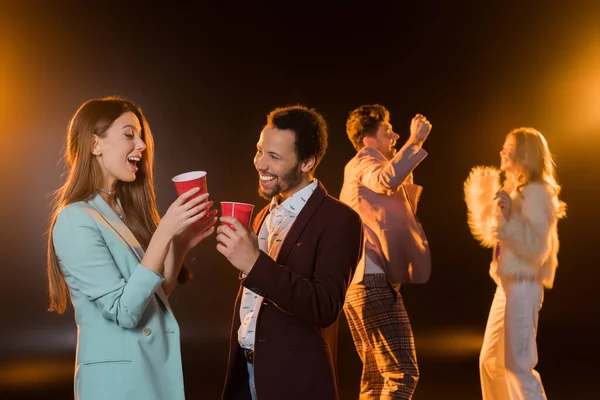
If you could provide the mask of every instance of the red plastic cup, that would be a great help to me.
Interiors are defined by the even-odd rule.
[[[192,171],[177,175],[172,178],[179,196],[196,187],[200,188],[199,192],[195,195],[191,197],[188,201],[197,197],[203,194],[207,193],[207,173],[204,171]],[[208,219],[208,212],[207,215],[197,222],[202,223]]]
[[[177,175],[172,178],[179,196],[192,189],[196,187],[200,187],[200,190],[193,198],[197,197],[207,192],[207,182],[206,177],[207,173],[204,171],[192,171]]]
[[[230,216],[234,217],[240,221],[245,228],[249,230],[250,228],[251,219],[254,207],[254,205],[245,203],[233,202],[221,202],[221,216]],[[235,228],[231,224],[225,223],[224,224],[235,230]]]

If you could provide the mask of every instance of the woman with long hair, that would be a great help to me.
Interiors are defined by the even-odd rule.
[[[209,210],[213,202],[207,202],[208,193],[194,198],[199,189],[192,189],[175,200],[161,219],[158,214],[153,184],[153,140],[149,126],[140,108],[129,101],[114,97],[86,101],[74,115],[68,127],[65,158],[69,174],[64,184],[56,193],[50,224],[48,246],[48,270],[50,311],[64,313],[69,295],[74,308],[78,332],[74,390],[76,399],[90,400],[97,399],[184,399],[183,379],[178,325],[167,299],[179,281],[183,283],[189,278],[189,271],[181,267],[187,252],[214,231],[216,210]]]
[[[559,246],[557,227],[557,221],[565,216],[566,205],[559,200],[560,188],[555,176],[555,164],[545,139],[541,133],[532,128],[518,128],[508,134],[502,150],[500,171],[492,167],[474,167],[464,185],[469,225],[473,235],[484,247],[495,248],[489,274],[498,284],[489,315],[480,356],[480,372],[483,400],[532,399],[547,399],[539,373],[534,369],[538,361],[536,338],[539,311],[542,305],[544,287],[551,288],[554,280]],[[502,173],[505,181],[500,183]]]

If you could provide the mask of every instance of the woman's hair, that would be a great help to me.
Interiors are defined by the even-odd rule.
[[[96,188],[101,185],[101,173],[100,168],[92,150],[95,135],[103,139],[114,121],[127,112],[132,112],[138,119],[142,128],[140,135],[146,146],[145,153],[138,165],[136,179],[132,182],[118,182],[115,195],[119,198],[124,214],[124,221],[144,249],[146,249],[158,225],[160,219],[157,208],[153,182],[153,168],[154,146],[152,135],[147,121],[140,108],[130,101],[116,97],[106,97],[101,99],[93,99],[86,102],[80,107],[72,118],[68,127],[64,157],[68,171],[68,176],[63,186],[54,193],[53,206],[48,234],[47,268],[49,288],[49,311],[64,312],[66,308],[68,289],[54,249],[52,233],[57,216],[63,208],[75,202],[87,200],[96,193]],[[186,273],[191,272],[185,268]]]
[[[520,127],[508,133],[507,137],[511,136],[515,138],[516,145],[514,162],[519,166],[520,173],[513,177],[514,181],[512,184],[519,189],[529,183],[536,182],[545,184],[554,195],[555,211],[558,218],[562,218],[566,216],[566,204],[558,199],[561,189],[556,179],[555,164],[554,158],[550,151],[546,140],[540,132],[530,127]]]

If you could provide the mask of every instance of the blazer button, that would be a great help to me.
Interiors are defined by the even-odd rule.
[[[150,328],[146,327],[142,330],[143,335],[148,336],[152,333],[152,330]]]

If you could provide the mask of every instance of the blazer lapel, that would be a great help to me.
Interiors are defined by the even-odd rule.
[[[105,222],[114,230],[116,234],[122,238],[139,261],[143,259],[145,252],[138,241],[130,230],[114,211],[104,200],[100,195],[96,194],[87,201],[100,215]],[[169,311],[171,311],[171,309],[166,295],[161,287],[159,287],[156,292],[156,293]]]
[[[138,260],[141,261],[144,255],[144,251],[138,241],[130,230],[114,211],[104,200],[100,195],[97,194],[87,201],[100,215],[105,221],[115,232],[118,235],[125,241]]]
[[[269,203],[257,214],[254,220],[253,225],[252,227],[254,232],[258,235],[258,234],[263,223],[268,213],[270,207],[270,203]]]
[[[301,234],[312,217],[317,210],[320,204],[326,196],[327,192],[323,185],[319,182],[317,187],[308,200],[292,225],[283,243],[277,258],[277,262],[281,264],[285,263],[289,254],[294,246],[297,242]]]
[[[317,187],[308,200],[292,225],[279,252],[276,262],[281,263],[285,263],[290,252],[308,223],[316,211],[319,205],[326,196],[327,192],[323,185],[319,182]],[[257,215],[253,223],[253,229],[256,234],[258,234],[265,219],[269,212],[270,203],[257,214]],[[240,279],[242,279],[242,274],[240,274]]]

